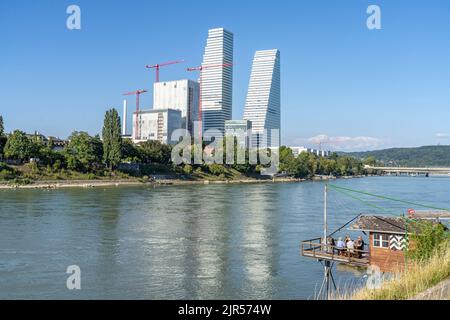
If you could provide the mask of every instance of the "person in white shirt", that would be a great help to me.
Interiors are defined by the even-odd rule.
[[[347,241],[347,246],[348,252],[352,255],[354,252],[354,241],[351,239],[349,239],[348,243]]]
[[[337,242],[337,246],[338,254],[341,255],[342,255],[344,250],[345,250],[346,246],[344,242],[341,237],[339,237]]]

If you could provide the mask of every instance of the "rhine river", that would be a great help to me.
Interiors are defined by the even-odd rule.
[[[313,298],[321,283],[323,271],[319,263],[300,256],[300,241],[322,236],[324,182],[305,182],[304,183],[146,187],[131,187],[83,189],[37,190],[0,190],[0,299],[304,299]],[[450,178],[373,177],[334,181],[334,185],[450,208]],[[362,212],[381,215],[402,214],[411,206],[363,197],[368,202],[387,209],[380,210],[332,190],[329,194],[329,209],[330,229],[337,228]],[[334,274],[340,287],[364,283],[365,270],[338,267]],[[81,291],[70,291],[66,288],[67,266],[76,265],[81,268]],[[338,235],[360,235],[345,230]]]

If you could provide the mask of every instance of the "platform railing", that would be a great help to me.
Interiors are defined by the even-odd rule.
[[[324,257],[330,260],[343,261],[350,263],[355,262],[360,263],[364,261],[364,258],[369,258],[369,251],[356,249],[342,248],[335,246],[327,244],[323,244],[321,238],[311,239],[312,240],[303,241],[301,244],[301,252],[303,256],[311,257],[319,259],[324,258]]]

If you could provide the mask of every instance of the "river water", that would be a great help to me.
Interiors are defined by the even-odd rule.
[[[278,184],[182,186],[44,190],[0,190],[0,299],[304,299],[313,298],[321,283],[323,270],[318,262],[300,256],[300,241],[321,237],[323,221],[323,183],[319,182]],[[372,177],[334,181],[336,185],[450,208],[450,178]],[[383,214],[402,214],[411,206],[358,196],[374,205],[386,208],[381,210],[332,190],[329,193],[329,209],[330,229],[337,228],[361,212]],[[364,283],[364,270],[338,267],[334,274],[340,287]],[[76,265],[81,268],[81,290],[71,291],[66,288],[67,266]],[[341,234],[358,235],[345,230]]]

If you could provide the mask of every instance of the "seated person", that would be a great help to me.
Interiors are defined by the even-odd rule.
[[[363,239],[362,236],[359,236],[355,242],[355,244],[354,245],[356,250],[358,250],[357,254],[359,259],[360,258],[362,257],[362,252],[360,252],[364,250],[364,248],[365,244]]]
[[[341,237],[339,237],[337,243],[337,248],[339,255],[341,255],[345,249],[346,247],[345,243],[343,242]]]
[[[349,235],[346,235],[344,242],[346,245],[351,239]]]
[[[328,237],[327,242],[327,246],[326,250],[328,253],[332,253],[334,251],[333,247],[335,246],[335,242],[334,238],[330,237]]]
[[[350,238],[348,242],[347,243],[347,248],[349,255],[353,255],[354,254],[354,250],[355,246],[354,241]]]

